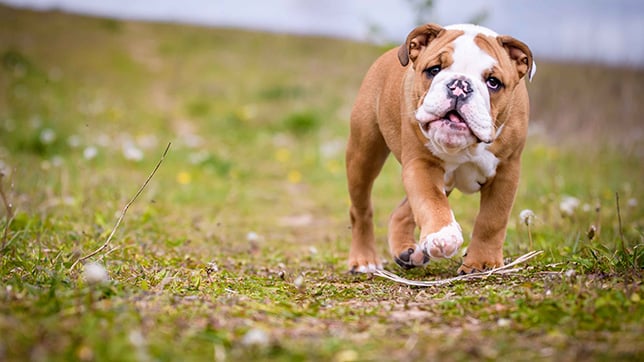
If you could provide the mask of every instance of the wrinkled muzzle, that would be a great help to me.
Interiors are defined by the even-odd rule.
[[[473,80],[467,76],[453,73],[448,75],[441,73],[442,77],[437,76],[433,81],[430,88],[416,112],[416,117],[425,137],[447,151],[457,148],[463,148],[478,142],[491,143],[494,139],[494,126],[490,111],[489,93],[486,86],[482,82]]]

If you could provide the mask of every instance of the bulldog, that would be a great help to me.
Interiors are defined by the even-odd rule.
[[[402,177],[406,196],[391,215],[388,231],[389,249],[396,263],[406,268],[425,265],[433,258],[450,258],[458,252],[463,242],[462,230],[449,206],[448,197],[454,187],[464,193],[480,192],[480,207],[469,246],[459,269],[460,274],[481,271],[503,265],[503,246],[509,217],[519,182],[520,158],[525,143],[529,116],[529,102],[525,78],[531,79],[536,69],[531,51],[526,44],[510,36],[498,34],[484,27],[466,24],[443,27],[427,23],[412,30],[404,44],[383,54],[369,69],[361,86],[351,113],[350,132],[346,152],[346,168],[351,205],[350,212],[352,239],[348,264],[352,272],[372,272],[383,267],[376,251],[371,198],[372,186],[389,154],[393,154],[402,166]],[[418,226],[420,238],[416,241],[415,233]]]

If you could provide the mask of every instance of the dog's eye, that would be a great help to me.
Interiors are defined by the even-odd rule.
[[[440,65],[436,65],[428,68],[423,71],[423,72],[427,78],[432,78],[438,74],[441,70],[441,66]]]
[[[501,81],[497,78],[492,76],[487,78],[486,83],[487,87],[491,90],[496,90],[500,89],[503,85]]]

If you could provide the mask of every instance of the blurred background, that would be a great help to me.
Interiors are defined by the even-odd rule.
[[[324,35],[366,41],[399,43],[412,27],[422,22],[436,22],[444,25],[467,22],[471,22],[487,26],[502,34],[510,34],[529,43],[538,58],[573,60],[644,66],[644,2],[637,0],[544,0],[540,1],[480,0],[445,1],[437,0],[396,0],[382,1],[360,0],[331,0],[327,1],[305,0],[244,1],[243,6],[235,0],[155,0],[100,0],[96,1],[74,0],[2,0],[0,2],[14,6],[45,10],[57,9],[65,11],[126,19],[139,19],[188,23],[216,26],[228,26],[287,33]]]

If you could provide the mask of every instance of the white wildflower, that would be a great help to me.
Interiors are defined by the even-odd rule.
[[[316,255],[318,252],[317,248],[314,246],[310,246],[309,249],[309,253],[312,255]]]
[[[40,140],[43,144],[50,144],[54,142],[56,138],[56,134],[55,131],[49,128],[46,128],[41,131],[39,138]]]
[[[634,208],[637,207],[638,203],[637,199],[635,198],[630,198],[627,202],[628,207]]]
[[[576,271],[573,269],[568,269],[564,274],[567,278],[571,278],[575,276],[576,275]]]
[[[343,151],[345,146],[345,142],[341,140],[337,139],[333,140],[323,143],[320,147],[320,152],[323,158],[330,158],[334,157],[339,154]]]
[[[208,275],[210,275],[219,271],[218,265],[214,262],[209,262],[206,267],[206,271]]]
[[[68,137],[67,142],[67,143],[70,147],[75,148],[79,147],[81,142],[81,138],[77,135],[72,135]]]
[[[191,153],[188,156],[188,160],[190,164],[196,165],[201,164],[207,160],[210,156],[210,155],[207,151],[203,150],[200,151]]]
[[[260,329],[255,328],[248,331],[244,336],[241,343],[246,346],[251,346],[264,347],[268,345],[270,341],[268,334],[264,331]]]
[[[506,318],[499,318],[497,322],[498,327],[504,328],[505,327],[509,327],[511,324],[511,320]]]
[[[140,161],[142,160],[144,155],[143,154],[142,150],[133,144],[128,142],[123,145],[122,150],[124,156],[127,160],[136,161]]]
[[[91,262],[84,265],[84,275],[85,281],[89,284],[97,284],[105,282],[109,280],[109,276],[106,270],[100,263],[95,262]]]
[[[536,216],[534,212],[529,209],[525,209],[520,212],[519,216],[521,221],[526,225],[530,225],[533,223],[534,219]]]
[[[63,166],[62,165],[64,161],[63,158],[59,155],[54,155],[51,160],[51,162],[52,166],[57,167]]]
[[[87,146],[83,151],[83,156],[86,160],[90,160],[95,158],[97,156],[98,152],[97,148],[93,146]]]
[[[579,199],[576,198],[571,196],[564,196],[559,205],[561,213],[565,216],[570,216],[574,215],[576,209],[579,207],[580,203]]]
[[[246,238],[248,242],[255,242],[259,241],[260,237],[256,232],[252,231],[251,231],[246,234]]]

